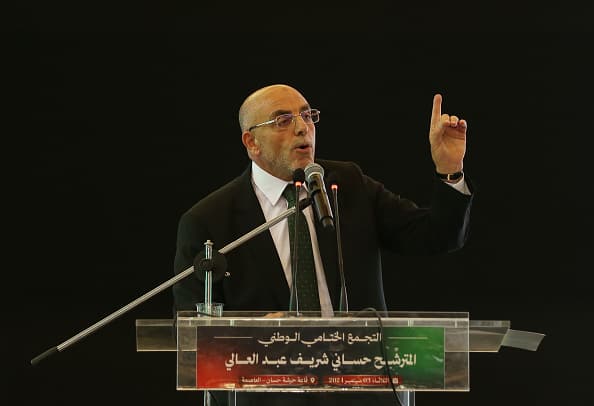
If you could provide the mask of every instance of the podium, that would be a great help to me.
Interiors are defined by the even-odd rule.
[[[177,319],[136,319],[137,351],[175,351],[177,355],[177,390],[190,391],[227,391],[229,403],[242,406],[236,394],[243,392],[393,392],[404,406],[414,406],[416,391],[470,391],[469,354],[473,352],[497,352],[504,346],[536,351],[543,338],[543,334],[510,329],[510,321],[482,320],[470,320],[468,312],[386,312],[366,311],[343,313],[335,313],[334,317],[321,317],[317,312],[303,312],[298,317],[287,312],[224,312],[221,317],[209,317],[190,311],[177,313]]]

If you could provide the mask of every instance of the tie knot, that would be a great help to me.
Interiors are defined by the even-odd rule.
[[[288,202],[288,207],[292,207],[295,206],[296,201],[295,192],[295,188],[293,184],[287,184],[287,185],[282,194],[286,199]]]

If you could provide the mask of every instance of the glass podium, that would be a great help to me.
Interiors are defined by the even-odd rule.
[[[177,390],[192,391],[229,391],[229,404],[242,404],[235,401],[237,393],[249,391],[268,392],[332,392],[336,391],[379,392],[393,392],[398,395],[403,406],[414,406],[416,391],[469,391],[469,352],[498,352],[502,345],[535,351],[543,338],[543,334],[510,329],[510,321],[483,320],[479,321],[471,320],[467,312],[382,312],[368,311],[337,313],[332,317],[321,317],[317,312],[303,312],[298,315],[287,312],[223,312],[222,317],[211,317],[190,311],[177,313],[177,319],[136,319],[137,351],[177,351]]]

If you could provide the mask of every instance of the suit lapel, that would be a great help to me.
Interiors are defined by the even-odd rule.
[[[270,232],[266,230],[242,244],[241,248],[248,254],[249,260],[246,271],[253,272],[265,288],[274,298],[274,302],[279,304],[280,309],[269,309],[274,310],[288,309],[289,299],[289,289],[276,248],[272,239]],[[239,193],[235,194],[234,224],[239,232],[238,238],[258,227],[266,222],[265,218],[251,183],[251,164],[239,178]]]

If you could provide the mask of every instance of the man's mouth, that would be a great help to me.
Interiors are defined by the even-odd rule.
[[[305,150],[311,147],[311,145],[309,144],[300,144],[296,146],[295,149],[301,150]]]

